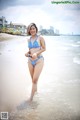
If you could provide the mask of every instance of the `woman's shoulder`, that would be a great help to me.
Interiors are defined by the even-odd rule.
[[[44,40],[44,37],[41,35],[39,35],[39,39],[42,40]]]
[[[29,42],[31,37],[29,37],[28,39],[27,37],[27,42]]]
[[[27,39],[28,43],[30,40],[28,37]]]

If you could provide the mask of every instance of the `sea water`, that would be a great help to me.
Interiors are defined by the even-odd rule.
[[[80,118],[80,66],[80,36],[43,36],[45,40],[46,46],[46,50],[43,54],[44,58],[44,67],[39,79],[38,84],[38,92],[34,97],[33,101],[29,104],[27,101],[28,96],[30,95],[31,87],[31,80],[27,64],[27,59],[24,55],[27,50],[27,37],[19,37],[19,38],[15,40],[15,39],[7,41],[1,42],[0,54],[1,62],[1,79],[2,83],[1,92],[2,99],[0,111],[2,110],[5,111],[5,110],[9,112],[9,119],[12,120],[79,120]]]

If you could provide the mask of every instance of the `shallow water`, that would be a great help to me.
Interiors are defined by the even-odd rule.
[[[80,38],[79,36],[54,36],[48,37],[50,36],[44,36],[46,43],[46,45],[47,49],[45,53],[43,53],[44,58],[44,62],[45,62],[43,70],[39,79],[38,86],[38,92],[34,97],[34,99],[30,105],[27,101],[29,94],[30,96],[31,84],[31,80],[27,64],[27,59],[24,55],[27,50],[27,44],[26,37],[18,37],[18,39],[14,39],[7,41],[1,42],[0,45],[0,68],[1,72],[0,87],[1,96],[0,105],[0,111],[8,111],[9,113],[9,119],[12,120],[79,120],[80,118],[80,89],[80,40],[79,42]]]

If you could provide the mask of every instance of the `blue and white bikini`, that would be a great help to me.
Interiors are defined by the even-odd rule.
[[[35,40],[34,40],[32,44],[31,37],[30,38],[28,41],[28,45],[29,49],[36,48],[40,48],[41,49],[40,41],[39,40],[39,36],[37,35]],[[31,63],[33,66],[34,67],[39,59],[42,58],[44,59],[42,55],[40,55],[36,58],[38,59],[32,60],[29,56],[29,59]]]

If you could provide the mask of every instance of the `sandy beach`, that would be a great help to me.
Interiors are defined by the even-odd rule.
[[[45,53],[43,53],[44,59],[44,67],[39,79],[38,86],[38,92],[35,96],[34,99],[31,104],[27,104],[27,100],[30,94],[31,86],[31,80],[27,64],[27,59],[24,54],[28,50],[27,45],[27,36],[15,36],[7,34],[1,33],[0,34],[0,112],[5,111],[9,112],[9,120],[80,120],[80,72],[80,64],[78,64],[74,61],[73,60],[74,54],[72,54],[72,52],[76,54],[73,48],[69,45],[59,41],[57,40],[62,39],[61,36],[56,36],[52,37],[44,36],[46,43],[47,49]],[[78,46],[80,45],[79,41],[74,45]]]
[[[17,35],[13,35],[4,33],[0,33],[0,42],[3,41],[11,40],[12,39],[17,38]]]

